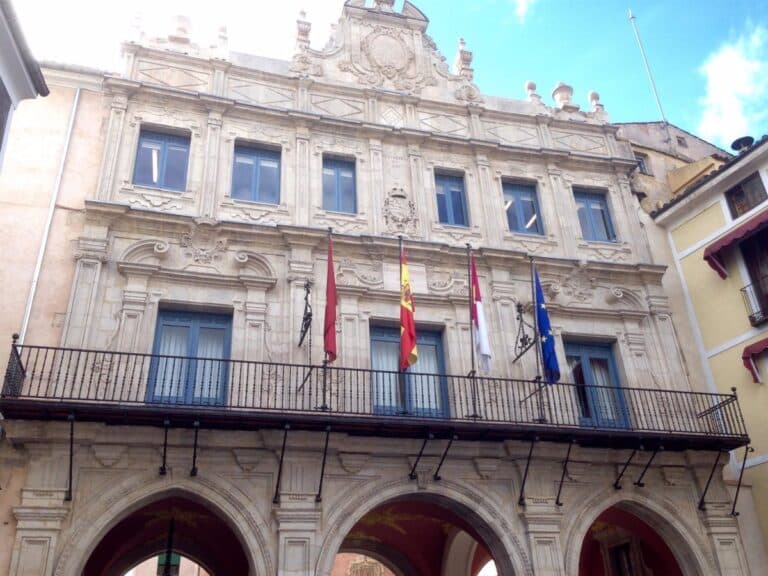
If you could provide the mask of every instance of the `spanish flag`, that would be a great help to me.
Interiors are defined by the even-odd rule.
[[[401,287],[400,320],[401,333],[400,340],[400,370],[404,371],[416,362],[418,357],[414,311],[415,309],[404,247],[401,251]]]

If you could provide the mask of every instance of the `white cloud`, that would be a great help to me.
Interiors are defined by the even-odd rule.
[[[768,30],[762,26],[755,26],[740,36],[736,41],[724,44],[709,56],[699,70],[706,79],[706,92],[700,103],[702,111],[698,129],[701,136],[723,146],[728,146],[734,139],[748,134],[757,138],[765,131],[768,114],[765,102],[768,97]]]
[[[281,0],[277,2],[230,0],[135,0],[129,2],[117,2],[109,0],[15,0],[14,5],[29,44],[38,59],[72,63],[121,71],[120,43],[131,37],[131,28],[138,15],[148,36],[165,36],[173,30],[173,17],[178,14],[190,16],[192,40],[201,45],[209,45],[215,42],[218,26],[227,25],[230,50],[250,53],[277,58],[290,59],[294,48],[297,18],[300,10],[305,9],[312,24],[311,39],[313,47],[323,47],[330,34],[330,25],[338,20],[345,0]]]
[[[515,13],[520,23],[524,22],[526,16],[530,9],[537,0],[514,0],[515,8]]]

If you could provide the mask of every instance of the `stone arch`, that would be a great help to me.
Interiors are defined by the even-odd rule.
[[[277,275],[273,267],[265,257],[252,251],[245,250],[241,250],[235,253],[234,257],[236,265],[243,270],[243,273],[256,277],[274,281],[277,279]]]
[[[575,514],[569,516],[569,524],[563,528],[565,574],[578,574],[581,549],[588,530],[602,513],[612,507],[619,508],[636,516],[645,522],[659,534],[667,543],[672,551],[679,566],[685,576],[697,576],[701,574],[716,574],[718,570],[711,555],[707,553],[708,547],[671,501],[661,496],[652,498],[642,494],[615,490],[611,487],[600,491],[582,502]]]
[[[397,499],[412,498],[430,501],[463,515],[482,538],[496,561],[499,576],[533,576],[533,570],[524,546],[515,535],[513,528],[492,504],[481,494],[464,485],[443,480],[439,483],[430,484],[427,489],[419,489],[415,483],[407,479],[393,481],[377,482],[360,488],[349,495],[344,504],[333,509],[326,523],[328,527],[320,543],[320,550],[314,573],[319,576],[330,576],[335,556],[340,549],[345,538],[355,524],[369,512],[378,506]]]
[[[156,264],[166,256],[169,249],[169,245],[166,241],[160,240],[143,240],[133,244],[125,249],[118,261],[122,263],[139,264]]]
[[[201,475],[193,479],[184,477],[180,478],[143,474],[124,481],[83,507],[82,511],[74,521],[68,536],[62,541],[54,572],[54,576],[80,576],[91,555],[101,541],[110,530],[130,514],[153,502],[172,496],[180,496],[203,504],[227,524],[238,538],[248,560],[251,576],[271,575],[275,572],[267,537],[270,528],[263,520],[249,511],[249,507],[235,495],[236,489],[223,485],[221,477],[211,481]]]

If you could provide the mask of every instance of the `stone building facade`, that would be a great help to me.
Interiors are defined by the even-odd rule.
[[[619,139],[594,91],[586,112],[573,102],[569,85],[556,85],[550,107],[528,82],[523,101],[484,95],[473,82],[472,54],[461,41],[451,68],[426,32],[427,18],[407,0],[399,13],[388,0],[348,0],[331,41],[320,51],[309,47],[309,21],[298,19],[296,55],[287,62],[228,52],[223,31],[218,46],[205,50],[190,41],[183,21],[170,37],[126,43],[126,72],[121,76],[59,66],[45,68],[52,96],[20,110],[16,127],[31,155],[14,160],[0,179],[1,200],[19,222],[38,218],[42,206],[56,200],[49,238],[10,234],[5,278],[35,289],[8,294],[0,324],[8,335],[23,325],[22,339],[13,346],[3,388],[0,493],[0,570],[15,575],[119,574],[169,546],[217,574],[330,575],[338,552],[364,553],[398,574],[474,575],[492,558],[500,575],[614,574],[628,566],[635,573],[750,575],[749,559],[720,469],[727,461],[719,453],[748,442],[735,396],[703,394],[683,355],[663,282],[665,267],[655,262],[628,180],[637,163],[627,142]],[[564,383],[540,387],[534,350],[514,361],[519,316],[531,322],[531,256],[542,281]],[[399,317],[399,236],[406,248],[413,287],[423,375],[394,376],[388,370]],[[472,378],[466,244],[475,251],[493,355],[491,373]],[[320,367],[328,230],[334,231],[339,357],[331,369]],[[315,314],[314,337],[298,347],[307,284]],[[51,157],[33,160],[34,133],[49,135]]]

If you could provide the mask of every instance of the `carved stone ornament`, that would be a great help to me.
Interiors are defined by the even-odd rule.
[[[448,270],[433,268],[428,268],[427,273],[428,274],[427,283],[430,292],[437,293],[442,295],[465,296],[469,293],[465,274],[457,274]]]
[[[218,234],[214,223],[205,221],[199,221],[191,228],[190,232],[182,234],[180,242],[181,247],[185,249],[184,254],[198,264],[209,264],[219,260],[226,248],[226,240],[217,238]]]
[[[346,60],[339,63],[339,69],[353,73],[361,83],[377,87],[391,87],[404,92],[417,94],[426,86],[436,85],[437,81],[428,71],[420,70],[413,51],[409,45],[410,38],[405,37],[405,31],[375,24],[370,33],[361,40],[360,47],[360,59]]]
[[[383,286],[383,268],[381,262],[377,263],[365,264],[352,261],[352,259],[344,258],[339,265],[336,279],[338,284],[348,286],[356,286],[379,287]]]
[[[384,218],[388,231],[395,233],[405,233],[412,234],[416,232],[418,225],[418,217],[415,202],[409,198],[405,191],[402,187],[395,186],[388,193],[384,203]]]
[[[548,291],[549,298],[553,301],[559,299],[561,295],[570,296],[570,300],[585,303],[592,299],[597,285],[597,279],[589,275],[586,267],[579,265],[573,273],[561,280],[556,280],[549,284]]]
[[[306,52],[301,52],[293,55],[290,71],[302,76],[323,76],[323,69],[321,64],[314,59],[311,55]]]

